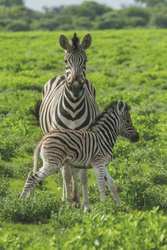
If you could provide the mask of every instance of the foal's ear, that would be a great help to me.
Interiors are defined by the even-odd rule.
[[[67,51],[70,46],[69,40],[68,39],[65,35],[61,34],[59,37],[59,43],[62,49],[66,50]]]
[[[90,33],[87,33],[83,38],[81,43],[81,47],[85,50],[89,48],[92,42],[92,37]]]
[[[118,100],[117,105],[117,110],[118,114],[120,114],[124,111],[125,107],[125,104],[123,100]]]

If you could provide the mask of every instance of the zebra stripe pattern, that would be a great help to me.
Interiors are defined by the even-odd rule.
[[[52,79],[44,86],[43,93],[43,99],[40,108],[39,116],[40,120],[40,124],[42,129],[44,133],[46,133],[54,129],[68,129],[83,130],[87,130],[98,115],[99,111],[97,104],[95,100],[95,90],[92,84],[86,79],[84,84],[82,96],[80,98],[74,99],[70,95],[65,76],[59,76]]]
[[[48,176],[58,171],[66,161],[73,166],[80,168],[93,168],[98,184],[101,199],[105,198],[105,181],[106,181],[110,190],[113,194],[117,202],[120,203],[120,201],[116,186],[110,176],[106,174],[106,166],[112,159],[112,151],[118,135],[128,138],[132,142],[138,142],[139,136],[132,123],[128,106],[121,100],[109,105],[97,119],[95,123],[91,127],[89,131],[55,130],[45,135],[36,147],[34,154],[34,165],[38,165],[39,151],[44,164],[41,169],[33,175],[28,177],[21,195],[22,198],[28,193],[31,187],[33,187],[43,179]],[[103,177],[107,175],[107,179]]]
[[[64,130],[64,129],[81,130],[88,130],[92,123],[99,114],[99,110],[95,98],[95,90],[93,86],[86,78],[86,64],[87,58],[85,51],[91,45],[92,39],[91,35],[89,33],[84,36],[80,45],[76,32],[74,34],[71,45],[66,36],[60,34],[59,41],[60,45],[65,51],[65,56],[64,61],[66,65],[66,75],[53,78],[46,83],[43,89],[43,96],[40,108],[39,115],[40,124],[41,128],[45,134],[55,129]],[[73,200],[76,204],[80,202],[78,187],[78,170],[73,168],[71,169],[67,162],[62,168],[63,178],[63,198],[67,197],[70,201],[71,197],[70,190],[70,181],[73,176]],[[83,190],[83,204],[85,210],[89,209],[89,203],[87,189],[87,170],[80,170],[80,178]],[[39,169],[34,169],[35,173]],[[33,196],[32,191],[30,196]]]

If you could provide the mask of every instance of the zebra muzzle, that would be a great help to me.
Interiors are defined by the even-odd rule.
[[[139,133],[136,132],[136,133],[131,136],[130,139],[132,143],[137,142],[139,139]]]
[[[81,95],[83,91],[83,83],[77,81],[76,83],[76,81],[72,83],[70,87],[71,92],[73,93],[74,97],[78,97],[81,96]]]

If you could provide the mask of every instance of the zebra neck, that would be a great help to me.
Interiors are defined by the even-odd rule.
[[[74,99],[71,95],[69,90],[67,86],[66,85],[64,93],[62,93],[62,96],[63,102],[65,105],[65,107],[69,107],[67,106],[71,107],[70,109],[74,111],[75,111],[76,108],[84,102],[85,95],[84,91],[81,97]]]
[[[108,144],[108,146],[113,148],[117,138],[118,134],[118,121],[114,115],[112,114],[105,114],[104,116],[100,117],[100,119],[91,127],[91,131],[97,135],[103,143]]]

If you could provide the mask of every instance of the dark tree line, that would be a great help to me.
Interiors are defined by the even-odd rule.
[[[88,30],[109,29],[140,28],[148,28],[152,27],[159,28],[167,28],[167,0],[135,0],[136,5],[124,8],[120,10],[115,10],[105,5],[97,3],[93,1],[85,1],[79,5],[74,5],[67,7],[62,6],[50,8],[44,7],[42,12],[34,11],[25,7],[23,0],[0,0],[0,31],[18,31],[41,30],[69,30],[73,29],[78,30],[82,30],[86,29]],[[144,3],[145,7],[142,6],[137,3]]]

